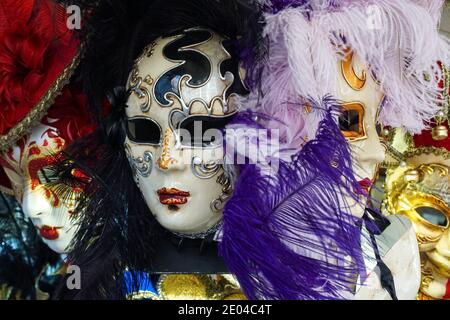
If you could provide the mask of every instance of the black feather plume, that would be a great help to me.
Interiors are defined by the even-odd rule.
[[[36,232],[35,228],[25,215],[16,201],[10,197],[0,193],[0,291],[7,294],[0,299],[36,299],[36,291],[35,282],[42,271],[48,264],[54,265],[59,261],[59,256],[48,248],[40,239]]]

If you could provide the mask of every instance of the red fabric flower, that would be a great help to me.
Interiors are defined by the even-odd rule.
[[[30,106],[34,104],[33,97],[30,93],[36,92],[45,80],[46,74],[46,57],[49,53],[49,47],[50,41],[45,41],[41,35],[37,35],[27,26],[20,23],[16,23],[16,28],[3,33],[0,37],[0,100],[5,107],[1,115],[3,119],[0,123],[0,131],[4,132],[6,128],[14,126],[18,118],[22,119],[29,111]]]
[[[33,0],[1,0],[0,7],[0,135],[5,134],[28,114],[42,98],[62,72],[66,66],[71,63],[77,52],[78,44],[73,37],[72,33],[66,26],[66,17],[64,8],[49,0],[40,0],[38,7]]]
[[[75,140],[83,137],[89,134],[95,130],[96,126],[93,122],[90,115],[87,104],[87,99],[79,86],[75,84],[72,84],[65,87],[61,95],[57,98],[55,102],[41,122],[50,126],[58,129],[59,136],[65,140],[67,146]]]

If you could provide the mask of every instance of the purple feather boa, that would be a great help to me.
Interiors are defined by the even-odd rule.
[[[361,220],[352,215],[345,197],[358,198],[357,193],[362,192],[352,172],[351,158],[347,143],[336,124],[335,113],[338,107],[333,101],[325,99],[324,103],[328,111],[321,122],[316,139],[309,142],[293,157],[291,162],[280,161],[279,169],[276,175],[263,175],[257,165],[241,165],[240,175],[234,187],[234,195],[225,206],[224,215],[223,234],[220,251],[231,272],[235,274],[245,293],[251,299],[340,299],[351,295],[351,289],[359,275],[365,277],[360,228]]]
[[[265,11],[270,12],[274,14],[289,7],[294,8],[304,6],[310,1],[306,0],[270,0],[265,6]]]

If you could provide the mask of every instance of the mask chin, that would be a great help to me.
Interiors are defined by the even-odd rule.
[[[223,172],[221,168],[213,177],[206,179],[199,179],[192,173],[190,165],[186,165],[180,170],[171,170],[163,171],[156,168],[148,178],[138,177],[139,187],[150,210],[154,215],[157,221],[166,229],[172,232],[192,236],[206,233],[220,223],[223,213],[223,206],[222,202],[227,201],[223,191],[224,187],[222,180]]]

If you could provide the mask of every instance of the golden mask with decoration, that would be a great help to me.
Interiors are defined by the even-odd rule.
[[[400,214],[409,218],[414,225],[421,255],[422,279],[419,298],[450,299],[450,206],[450,164],[448,152],[433,148],[424,148],[416,150],[409,154],[405,162],[397,168],[389,169],[386,184],[386,202],[388,211],[393,214]]]
[[[392,214],[400,214],[408,217],[414,225],[421,255],[422,278],[419,299],[450,299],[450,174],[450,138],[448,138],[448,115],[450,79],[448,69],[443,66],[444,79],[442,84],[445,101],[437,115],[429,130],[425,130],[419,135],[410,137],[399,131],[394,136],[394,140],[389,148],[392,161],[388,169],[385,187],[386,194],[385,205],[386,210]]]

